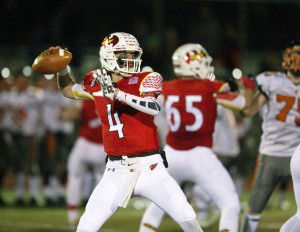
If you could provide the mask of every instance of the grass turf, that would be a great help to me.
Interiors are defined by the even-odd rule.
[[[67,232],[76,231],[71,229],[67,226],[66,213],[66,208],[44,208],[46,207],[32,208],[2,207],[0,210],[0,232]],[[288,192],[286,199],[290,202],[291,207],[287,210],[280,210],[276,208],[276,203],[277,195],[275,192],[272,197],[268,208],[264,210],[257,232],[278,232],[282,224],[292,215],[296,212],[296,207],[294,197],[292,192]],[[134,209],[131,200],[129,206],[125,209],[121,208],[105,223],[101,231],[106,232],[131,232],[138,231],[139,225],[144,209],[138,210]],[[172,219],[167,216],[166,215],[158,231],[161,232],[180,232],[181,230],[177,224]],[[204,229],[204,232],[214,232],[218,231],[218,221],[214,225],[209,228]],[[248,199],[247,193],[242,200],[244,201]]]

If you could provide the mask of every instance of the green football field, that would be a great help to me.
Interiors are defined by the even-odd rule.
[[[68,228],[66,220],[66,208],[44,208],[46,207],[31,208],[1,207],[0,210],[0,232],[64,232],[75,231]],[[279,210],[276,206],[277,192],[272,196],[271,200],[263,214],[259,226],[258,232],[278,232],[281,226],[286,220],[288,218],[296,212],[296,207],[294,197],[292,192],[289,192],[286,198],[290,204],[290,208],[287,210]],[[137,210],[133,206],[133,200],[131,200],[127,209],[120,209],[108,220],[100,231],[107,232],[118,232],[122,231],[129,232],[133,232],[138,231],[139,225],[144,209]],[[166,215],[158,231],[161,232],[178,232],[182,230]],[[204,232],[218,232],[218,221],[213,226],[204,229]],[[243,201],[247,200],[248,195],[245,195],[242,200]]]

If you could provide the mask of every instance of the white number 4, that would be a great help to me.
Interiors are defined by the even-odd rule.
[[[107,104],[106,107],[107,105],[107,109],[108,121],[110,126],[109,130],[110,132],[115,131],[119,132],[118,133],[119,138],[123,138],[124,136],[122,129],[123,129],[123,125],[120,121],[119,116],[118,118],[118,114],[116,111],[112,116],[111,111],[111,104]],[[115,125],[113,121],[113,120],[113,116],[115,120]]]

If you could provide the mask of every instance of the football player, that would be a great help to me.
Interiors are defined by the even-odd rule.
[[[277,184],[284,179],[291,175],[290,166],[291,156],[296,149],[300,139],[300,85],[300,40],[290,42],[283,52],[283,68],[286,72],[263,72],[256,77],[258,88],[257,92],[251,93],[253,99],[248,108],[243,111],[243,115],[250,116],[255,114],[261,109],[263,122],[262,123],[262,132],[259,150],[259,159],[256,176],[248,204],[248,210],[244,212],[241,228],[241,232],[256,232],[262,212]],[[293,167],[292,170],[297,170]],[[291,230],[285,230],[290,232]]]
[[[214,126],[216,120],[218,103],[225,106],[240,110],[247,106],[247,101],[243,96],[230,92],[230,87],[228,83],[221,81],[212,81],[214,69],[211,65],[212,59],[203,46],[199,44],[185,44],[176,49],[172,57],[173,66],[176,77],[174,80],[163,82],[163,91],[161,100],[164,112],[164,117],[167,121],[169,129],[166,139],[165,149],[169,165],[168,171],[180,185],[186,181],[190,181],[194,183],[202,189],[210,196],[221,211],[221,215],[219,227],[219,231],[225,232],[237,232],[238,228],[240,205],[238,196],[232,179],[227,171],[212,150]],[[155,231],[158,227],[163,217],[164,213],[159,207],[152,203],[147,209],[142,219],[139,232],[146,232]]]
[[[65,97],[77,99],[89,99],[94,101],[102,124],[104,150],[108,154],[106,168],[103,177],[94,190],[86,206],[85,212],[80,219],[77,232],[95,232],[99,230],[107,219],[120,207],[126,207],[132,194],[146,197],[155,203],[173,218],[184,231],[202,232],[202,230],[196,219],[196,215],[192,207],[188,202],[180,187],[168,173],[166,169],[167,164],[164,153],[160,150],[157,128],[154,122],[154,118],[160,111],[160,107],[156,97],[162,92],[162,76],[156,72],[140,72],[142,49],[134,36],[128,33],[118,32],[107,35],[100,46],[100,60],[102,69],[89,72],[84,78],[84,85],[76,84],[69,74],[67,67],[58,73],[58,86]]]
[[[83,188],[83,186],[90,187],[90,186],[84,182],[89,180],[89,178],[85,178],[89,168],[92,169],[93,177],[91,181],[95,180],[96,184],[100,181],[105,168],[105,154],[103,146],[102,129],[101,123],[96,112],[94,101],[84,100],[82,101],[77,101],[73,107],[69,107],[63,112],[62,117],[63,120],[80,120],[79,134],[71,151],[68,157],[67,165],[68,175],[68,179],[66,187],[66,196],[68,212],[67,211],[68,223],[71,229],[78,225],[79,217],[79,210],[81,201],[81,197],[87,197],[83,195],[85,190],[88,194],[88,198],[91,192]]]

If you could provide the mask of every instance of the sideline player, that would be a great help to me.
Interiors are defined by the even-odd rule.
[[[21,70],[14,76],[14,84],[10,89],[6,97],[7,125],[8,132],[11,136],[11,140],[12,142],[9,147],[10,156],[12,157],[13,166],[12,166],[15,177],[15,193],[16,199],[14,204],[21,207],[26,206],[36,207],[40,205],[39,199],[40,179],[38,163],[38,146],[40,127],[38,126],[40,121],[42,100],[42,92],[39,87],[34,86],[29,78],[25,76]],[[27,198],[26,189],[29,193],[29,203]]]
[[[253,94],[253,100],[249,108],[243,111],[245,116],[250,116],[255,114],[261,109],[263,121],[262,126],[263,131],[259,151],[259,158],[258,169],[248,204],[248,210],[244,212],[241,228],[241,232],[256,232],[262,212],[277,184],[283,179],[291,175],[290,166],[291,156],[296,149],[300,139],[300,116],[299,112],[300,108],[300,71],[300,46],[300,40],[290,42],[283,52],[283,68],[286,72],[266,72],[259,74],[256,78],[258,87],[258,91]]]
[[[85,189],[83,189],[84,183],[87,179],[85,177],[90,167],[94,177],[94,182],[97,183],[101,180],[105,167],[105,154],[103,145],[102,130],[102,126],[96,111],[94,101],[82,100],[75,103],[73,107],[70,107],[65,110],[62,115],[62,119],[67,120],[79,120],[80,125],[78,138],[77,138],[68,158],[67,164],[68,176],[66,188],[66,196],[68,212],[67,214],[69,227],[73,228],[78,225],[79,217],[79,210],[81,203],[81,199],[84,193]]]
[[[41,110],[41,122],[43,129],[40,138],[39,167],[42,178],[44,199],[45,199],[45,207],[53,207],[57,206],[61,207],[65,207],[66,204],[65,199],[65,182],[67,174],[66,167],[67,157],[71,148],[70,144],[73,139],[70,139],[74,128],[73,120],[62,120],[62,112],[68,108],[73,106],[74,101],[63,97],[57,87],[57,81],[53,74],[53,78],[42,78],[38,79],[38,86],[43,89],[43,96]]]
[[[241,162],[241,154],[240,140],[245,137],[250,128],[251,124],[250,118],[243,118],[239,112],[226,108],[222,106],[218,106],[217,114],[217,118],[215,126],[215,130],[213,136],[213,146],[212,148],[214,152],[218,157],[221,162],[231,175],[234,181],[239,197],[241,197],[243,190],[243,180],[242,167],[239,167]]]
[[[94,190],[88,202],[84,213],[81,218],[76,232],[93,232],[98,231],[110,216],[120,207],[126,207],[132,194],[145,197],[154,202],[173,218],[184,231],[202,232],[202,230],[197,221],[195,212],[177,183],[168,173],[166,169],[167,164],[164,154],[160,149],[157,128],[154,122],[154,118],[161,110],[156,98],[162,91],[162,76],[156,72],[140,73],[142,49],[134,36],[123,32],[109,34],[103,41],[100,48],[100,61],[103,69],[92,71],[85,76],[83,85],[77,84],[73,81],[66,68],[58,73],[58,86],[65,97],[77,99],[89,99],[94,100],[102,125],[103,141],[108,160],[103,177]]]
[[[185,44],[176,49],[172,57],[174,71],[177,79],[164,82],[163,87],[164,91],[162,97],[164,111],[169,127],[169,131],[166,137],[166,144],[164,148],[169,164],[168,171],[180,185],[186,181],[191,181],[200,187],[210,196],[221,211],[221,215],[219,227],[219,231],[225,232],[238,232],[238,219],[240,208],[239,199],[232,179],[227,171],[218,159],[211,149],[214,126],[217,114],[217,103],[223,104],[236,109],[241,109],[247,105],[244,97],[231,92],[228,83],[220,81],[212,81],[208,79],[215,70],[211,65],[212,59],[204,48],[199,44]],[[164,213],[158,206],[152,203],[147,209],[142,219],[139,232],[146,232],[155,231],[158,227],[163,217]]]

